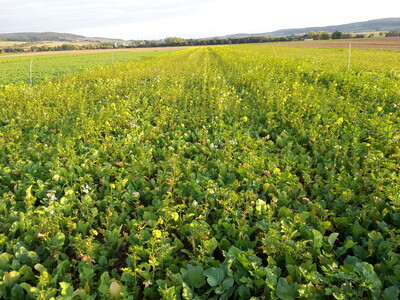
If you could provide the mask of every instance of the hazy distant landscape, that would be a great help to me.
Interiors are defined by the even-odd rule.
[[[41,33],[20,33],[0,34],[0,53],[56,51],[99,49],[159,47],[180,46],[192,46],[226,44],[258,43],[267,42],[278,42],[312,40],[346,39],[357,38],[368,38],[400,36],[400,18],[388,18],[384,19],[380,19],[334,26],[320,27],[313,27],[293,29],[284,29],[272,32],[253,34],[236,34],[218,37],[193,39],[185,39],[178,37],[167,37],[161,40],[133,40],[127,41],[119,39],[105,38],[96,38],[66,33],[47,32]],[[390,46],[390,49],[397,49],[396,46]],[[382,41],[383,46],[388,43]]]
[[[340,25],[301,28],[283,29],[271,32],[265,33],[253,34],[255,33],[247,34],[237,34],[226,36],[229,37],[260,36],[265,36],[272,35],[274,36],[306,34],[311,31],[317,32],[320,31],[327,31],[331,33],[338,31],[345,33],[356,33],[375,32],[400,31],[400,18],[386,18],[384,19],[371,20],[363,22],[358,22]]]

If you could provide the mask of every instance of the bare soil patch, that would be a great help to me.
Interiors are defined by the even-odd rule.
[[[316,41],[311,41],[289,42],[284,42],[274,43],[274,45],[281,46],[306,47],[314,47],[337,48],[348,48],[350,43],[352,48],[367,49],[381,49],[396,50],[400,50],[400,37],[390,37],[386,38],[375,38],[353,39],[336,40]]]

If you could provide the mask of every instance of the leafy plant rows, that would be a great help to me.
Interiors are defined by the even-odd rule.
[[[193,48],[144,60],[95,69],[30,86],[22,84],[5,85],[0,95],[0,298],[11,299],[289,299],[396,299],[399,295],[400,271],[399,245],[400,205],[399,171],[400,165],[399,134],[400,80],[399,65],[391,66],[355,63],[351,71],[337,63],[339,52],[323,50],[324,59],[312,61],[297,50],[276,49],[277,56],[266,45],[250,46]],[[368,54],[384,60],[385,52],[375,51]],[[389,52],[394,58],[399,52]]]

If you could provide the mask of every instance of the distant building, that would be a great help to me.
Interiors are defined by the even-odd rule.
[[[118,42],[114,43],[114,48],[118,48],[122,46],[126,46],[127,45],[123,42]]]

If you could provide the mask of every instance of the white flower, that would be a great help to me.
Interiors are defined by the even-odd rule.
[[[50,211],[50,214],[53,215],[54,214],[54,210]]]
[[[87,185],[82,185],[83,190],[82,191],[83,193],[88,194],[91,190],[92,188],[86,184]]]
[[[238,144],[234,141],[232,140],[231,140],[228,142],[232,145]]]
[[[335,148],[340,150],[341,148],[342,150],[342,146],[338,145],[335,145]]]
[[[53,200],[57,200],[56,196],[55,195],[56,191],[54,190],[48,190],[46,195],[49,199],[50,200],[55,201]]]

